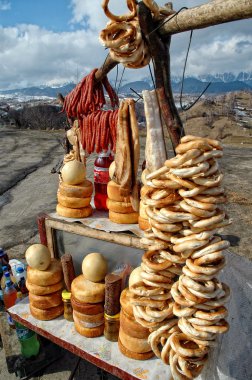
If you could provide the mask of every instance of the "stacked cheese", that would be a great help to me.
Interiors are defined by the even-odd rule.
[[[150,224],[148,220],[148,216],[146,212],[146,207],[147,209],[148,205],[144,203],[143,199],[147,192],[151,189],[149,186],[145,185],[141,188],[140,196],[141,196],[139,212],[139,216],[138,220],[139,228],[143,230],[147,230],[151,228]]]
[[[76,160],[73,160],[68,162],[64,165],[61,173],[62,179],[59,185],[58,194],[57,193],[58,203],[56,209],[57,213],[62,216],[72,218],[84,218],[90,216],[92,213],[92,208],[90,205],[91,197],[93,190],[93,186],[91,182],[85,179],[86,174],[86,170],[84,164]]]
[[[28,264],[26,286],[29,291],[30,311],[34,318],[41,320],[50,320],[55,318],[62,314],[63,314],[63,305],[61,296],[61,292],[63,288],[63,276],[61,263],[56,260],[51,260],[49,250],[44,246],[40,244],[35,244],[29,247],[26,252],[26,260]]]
[[[128,288],[125,288],[121,294],[120,301],[121,305],[120,322],[120,326],[118,344],[120,350],[122,354],[130,358],[138,360],[146,360],[154,356],[150,344],[148,343],[149,329],[144,327],[137,323],[134,317],[133,310],[130,297],[130,292]]]
[[[82,265],[82,272],[84,273],[73,280],[71,286],[71,302],[73,309],[73,315],[76,331],[86,337],[97,337],[103,335],[104,329],[104,310],[105,288],[104,278],[107,273],[107,263],[104,257],[99,253],[89,253],[84,259]]]
[[[138,212],[135,212],[132,206],[130,196],[123,197],[120,193],[120,185],[113,181],[110,181],[107,186],[107,192],[108,196],[107,203],[107,207],[109,210],[109,219],[115,223],[124,224],[138,223]]]
[[[91,338],[96,337],[103,335],[104,327],[104,307],[105,287],[105,283],[97,283],[87,280],[84,275],[80,275],[74,279],[71,285],[71,302],[73,309],[73,317],[76,331],[83,336]]]

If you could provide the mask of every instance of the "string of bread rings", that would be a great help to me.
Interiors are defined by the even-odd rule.
[[[170,364],[173,378],[180,380],[192,379],[199,375],[208,357],[209,350],[216,345],[216,336],[228,330],[226,303],[229,298],[229,289],[227,285],[219,281],[216,276],[225,265],[224,251],[229,247],[229,242],[214,234],[230,222],[219,206],[227,200],[221,185],[223,177],[217,161],[223,154],[221,145],[218,141],[189,135],[182,138],[176,149],[176,157],[166,161],[163,167],[151,173],[144,171],[142,179],[147,190],[142,199],[151,229],[146,231],[142,242],[148,249],[142,257],[141,272],[142,282],[134,285],[130,290],[139,304],[133,303],[133,311],[137,322],[151,328],[149,342],[155,354],[163,360],[165,364]],[[157,296],[166,292],[169,303],[153,305],[152,293]],[[150,302],[149,307],[146,301],[149,298]],[[145,302],[141,304],[142,296]],[[172,306],[172,313],[168,310]]]
[[[109,0],[103,0],[102,5],[105,14],[110,20],[105,29],[100,32],[99,39],[100,41],[105,47],[110,49],[110,55],[112,59],[122,64],[128,68],[140,68],[146,66],[150,61],[150,56],[147,45],[142,36],[137,14],[137,4],[135,0],[127,0],[127,5],[130,12],[124,15],[116,15],[111,12],[109,8]],[[151,5],[154,5],[154,2],[150,1]]]

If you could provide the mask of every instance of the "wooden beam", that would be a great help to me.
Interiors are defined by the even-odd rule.
[[[174,17],[172,16],[168,16],[166,20],[172,19],[161,26],[159,30],[160,34],[165,35],[170,34],[174,34],[195,29],[205,28],[211,26],[234,21],[244,19],[252,18],[252,0],[213,0],[208,3],[197,7],[182,11]]]

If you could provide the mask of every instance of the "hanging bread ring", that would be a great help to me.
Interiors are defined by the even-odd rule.
[[[129,38],[133,36],[135,32],[135,30],[133,26],[129,23],[119,22],[121,23],[111,23],[104,29],[100,32],[99,38],[103,45],[107,47],[108,48],[117,48],[124,44],[128,42]]]
[[[108,18],[114,21],[118,22],[125,21],[129,21],[133,19],[136,16],[137,12],[136,4],[135,0],[127,0],[127,5],[130,10],[130,13],[125,15],[117,16],[111,13],[108,7],[109,0],[103,0],[102,5],[104,12]]]

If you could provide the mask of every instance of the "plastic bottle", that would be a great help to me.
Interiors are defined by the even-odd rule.
[[[29,358],[33,356],[37,356],[39,352],[40,346],[40,344],[37,338],[37,334],[23,325],[18,322],[15,322],[16,331],[19,342],[21,346],[21,353],[25,358]],[[20,290],[17,294],[16,304],[22,300],[23,296]]]
[[[97,210],[108,210],[106,205],[107,195],[107,184],[110,180],[109,175],[109,167],[113,160],[110,151],[100,153],[99,154],[94,163],[94,184],[95,190],[94,203]]]
[[[3,291],[0,285],[0,312],[4,311],[4,304],[3,295]]]
[[[6,309],[8,309],[14,305],[16,305],[15,304],[17,297],[17,291],[12,281],[8,279],[7,279],[5,286],[3,300],[4,298],[4,304]],[[11,316],[7,310],[7,319],[9,324],[11,328],[15,329],[15,325],[13,320]],[[8,278],[7,273],[4,275]]]
[[[28,289],[26,287],[26,274],[24,270],[24,268],[19,266],[19,267],[16,268],[16,275],[15,277],[18,288],[24,296],[28,294]]]

